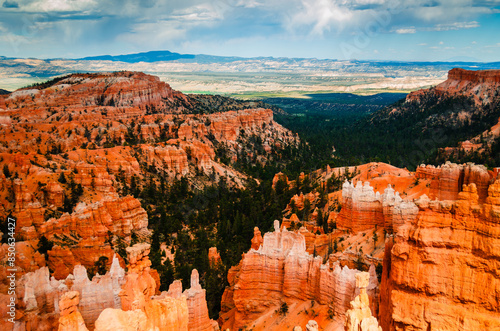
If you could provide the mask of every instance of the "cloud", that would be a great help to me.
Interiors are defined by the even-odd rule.
[[[445,31],[454,30],[465,29],[476,28],[480,26],[478,22],[476,21],[473,21],[469,22],[457,22],[445,24],[438,24],[433,27],[428,29],[430,31]]]
[[[46,0],[3,0],[0,12],[5,34],[24,37],[17,39],[27,43],[55,44],[59,40],[66,42],[61,48],[89,43],[106,53],[115,48],[136,50],[181,47],[185,41],[222,42],[240,37],[251,38],[274,36],[287,40],[304,41],[344,40],[365,34],[375,43],[375,35],[393,34],[405,39],[421,32],[445,31],[480,28],[484,16],[498,13],[498,0],[213,0]],[[413,45],[420,41],[412,40]]]
[[[413,27],[409,28],[403,28],[397,29],[393,32],[396,32],[398,34],[412,34],[416,33],[416,29]]]
[[[21,2],[20,10],[21,9],[28,12],[42,13],[59,12],[72,12],[91,11],[95,9],[98,4],[93,0],[81,0],[77,1],[69,0],[52,0],[50,1],[38,0],[35,1]]]
[[[3,2],[2,7],[5,8],[19,8],[19,4],[17,2],[13,1],[11,1],[7,0]]]
[[[302,0],[297,10],[292,9],[290,13],[290,19],[287,26],[288,30],[296,31],[298,29],[306,27],[310,34],[317,35],[323,35],[324,33],[333,29],[341,30],[343,25],[353,19],[354,12],[347,7],[338,5],[336,1],[328,0],[315,0],[311,1],[307,0]]]

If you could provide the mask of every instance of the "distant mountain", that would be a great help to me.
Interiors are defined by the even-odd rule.
[[[182,59],[194,59],[195,56],[190,54],[181,54],[168,51],[150,51],[148,52],[137,53],[133,54],[119,55],[114,56],[110,55],[105,55],[89,57],[81,58],[76,60],[100,60],[119,61],[128,63],[147,62],[170,61]]]
[[[6,90],[0,89],[0,95],[10,94],[11,92]]]
[[[300,62],[321,63],[321,64],[340,61],[339,60],[333,59],[301,58],[276,57],[251,57],[223,56],[200,54],[183,54],[172,52],[165,50],[153,51],[119,55],[103,55],[72,59],[75,60],[85,60],[89,61],[96,60],[118,61],[128,63],[132,63],[145,62],[150,63],[162,61],[175,61],[185,63],[196,63],[200,64],[219,63],[226,63],[238,61],[276,61],[282,64],[293,64]],[[401,67],[424,66],[429,65],[444,70],[449,70],[455,67],[488,69],[498,69],[500,66],[500,62],[490,63],[485,63],[475,58],[469,57],[456,57],[441,61],[430,61],[420,62],[410,61],[406,62],[400,61],[371,61],[361,60],[341,61],[342,62],[348,62],[362,67],[369,66],[368,71],[389,65],[397,67]]]
[[[452,57],[445,60],[447,62],[483,62],[479,59],[474,57],[464,56],[454,56],[456,57]]]

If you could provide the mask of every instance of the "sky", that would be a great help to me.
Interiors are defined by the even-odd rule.
[[[474,59],[487,62],[500,61],[500,0],[254,0],[137,0],[0,0],[0,57],[73,58],[108,54],[115,55],[158,50],[167,50],[180,53],[252,57],[261,56],[372,60],[437,61]]]

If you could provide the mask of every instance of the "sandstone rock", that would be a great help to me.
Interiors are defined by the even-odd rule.
[[[347,181],[343,184],[342,193],[342,209],[337,218],[337,228],[349,230],[354,233],[378,227],[390,230],[416,217],[417,209],[413,202],[404,201],[396,191],[389,184],[382,195],[374,190],[367,181],[363,184],[359,180],[355,186]]]
[[[252,245],[251,246],[252,249],[257,250],[259,249],[263,242],[262,236],[260,231],[258,227],[254,227],[254,235],[251,241]]]
[[[279,222],[275,220],[275,231],[265,234],[262,244],[258,250],[252,249],[245,254],[239,266],[228,273],[230,287],[226,289],[223,299],[223,328],[237,329],[256,319],[272,307],[279,306],[284,298],[300,300],[314,300],[321,304],[332,304],[335,315],[340,315],[346,312],[350,300],[354,297],[355,287],[355,274],[359,271],[351,270],[347,267],[341,268],[337,263],[331,266],[322,264],[322,257],[314,257],[306,252],[305,239],[301,234],[290,232],[285,229],[280,230]]]
[[[396,330],[409,329],[416,330],[441,329],[466,330],[491,330],[500,329],[500,307],[494,289],[500,288],[500,281],[498,261],[498,247],[500,240],[499,224],[498,220],[500,180],[489,186],[486,202],[481,204],[475,184],[464,186],[458,197],[458,202],[433,200],[423,197],[415,202],[419,208],[418,217],[398,229],[393,247],[386,246],[382,282],[381,323],[384,330]]]
[[[346,320],[345,331],[382,331],[382,328],[378,326],[378,322],[372,315],[369,305],[369,300],[366,289],[369,285],[370,274],[366,272],[363,272],[356,274],[356,286],[360,291],[359,295],[351,302],[351,309],[346,312]]]
[[[74,270],[67,278],[62,280],[50,279],[48,268],[41,268],[34,272],[25,274],[20,280],[19,289],[23,291],[23,298],[24,310],[28,314],[19,321],[23,324],[30,325],[38,330],[49,330],[57,328],[57,321],[63,308],[60,305],[62,298],[68,290],[78,293],[78,300],[74,294],[69,295],[73,300],[64,300],[65,304],[78,301],[74,306],[79,305],[78,314],[87,327],[92,328],[95,321],[104,308],[121,308],[121,303],[118,294],[123,284],[125,271],[120,266],[118,260],[115,256],[112,265],[107,275],[94,277],[92,281],[88,280],[87,271],[83,266],[77,265]],[[38,320],[30,320],[32,314],[37,316]]]
[[[284,182],[287,186],[288,187],[290,186],[291,182],[289,181],[287,176],[281,172],[280,172],[276,174],[275,175],[273,178],[272,185],[273,189],[276,189],[276,185],[280,180]]]
[[[486,168],[482,165],[467,164],[465,165],[459,165],[449,162],[439,167],[421,165],[417,169],[415,174],[416,178],[423,179],[431,179],[429,196],[432,199],[436,198],[440,200],[457,200],[463,184],[469,184],[474,183],[477,187],[480,199],[484,201],[488,193],[488,187],[491,181],[491,177]]]
[[[150,245],[145,243],[141,244],[137,244],[126,249],[129,263],[128,272],[125,278],[125,283],[120,294],[122,309],[125,310],[145,309],[146,304],[155,293],[156,283],[149,273],[151,263],[148,256],[149,254]]]
[[[448,79],[435,87],[435,93],[440,94],[453,94],[458,93],[461,95],[473,96],[476,104],[482,104],[483,100],[490,101],[489,95],[495,95],[490,93],[496,90],[500,84],[500,70],[483,70],[479,71],[467,70],[459,68],[453,68],[448,73]],[[418,101],[426,90],[419,90],[409,94],[406,99],[408,101]]]
[[[70,291],[63,294],[59,302],[60,315],[59,322],[59,331],[88,331],[88,330],[80,313],[78,310],[79,298],[79,292],[75,291]]]
[[[147,317],[143,310],[137,309],[138,310],[125,311],[118,309],[106,308],[100,315],[95,324],[95,331],[137,331],[148,330]]]
[[[215,266],[220,263],[221,263],[221,259],[220,255],[217,250],[217,247],[211,247],[210,249],[209,247],[208,257],[210,265]]]
[[[187,299],[187,303],[189,314],[189,320],[188,329],[195,331],[211,331],[219,329],[216,321],[209,320],[208,309],[206,299],[206,293],[205,289],[202,289],[199,283],[199,275],[197,270],[193,269],[191,277],[191,285],[190,289],[185,290],[183,294]]]
[[[306,330],[309,331],[318,331],[318,324],[315,320],[311,320],[307,323],[306,328]]]

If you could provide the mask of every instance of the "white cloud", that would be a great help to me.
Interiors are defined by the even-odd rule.
[[[20,1],[20,9],[25,11],[34,12],[53,12],[84,11],[88,11],[93,9],[99,4],[92,0],[50,0],[46,1],[42,0],[35,1]]]
[[[419,44],[417,45],[419,46],[427,46],[427,43],[421,43]]]
[[[465,29],[476,28],[480,26],[478,22],[476,21],[472,21],[470,22],[457,22],[445,24],[438,24],[433,27],[434,28],[429,28],[430,31],[443,31],[454,30]]]
[[[353,18],[353,12],[347,8],[338,5],[335,0],[316,0],[310,1],[306,0],[302,0],[299,8],[294,8],[291,14],[291,18],[288,23],[288,30],[294,30],[305,26],[310,27],[310,34],[323,35],[324,32],[329,31],[333,28],[342,29],[342,22],[347,22]]]
[[[441,41],[440,40],[439,45],[443,45],[444,43],[445,42]]]
[[[412,34],[416,33],[416,29],[413,27],[409,27],[411,28],[402,28],[394,30],[397,34]]]

